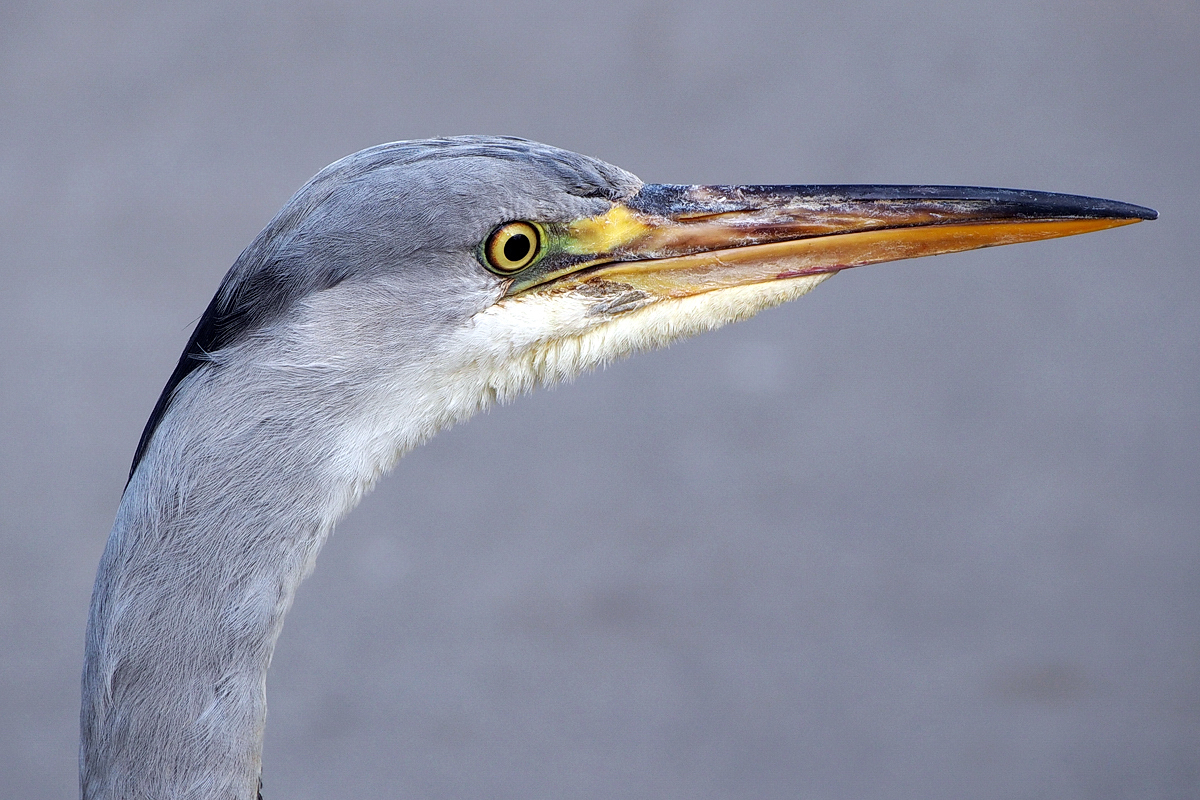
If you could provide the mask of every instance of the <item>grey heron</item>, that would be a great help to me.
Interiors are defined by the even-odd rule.
[[[254,798],[259,784],[268,665],[288,607],[330,531],[400,456],[436,432],[489,406],[628,354],[721,326],[802,295],[841,269],[891,260],[1083,233],[1155,218],[1150,209],[1106,200],[1030,191],[938,186],[701,186],[648,184],[602,161],[525,140],[499,137],[458,137],[380,145],[349,156],[324,169],[300,189],[236,260],[196,327],[144,430],[96,578],[88,623],[82,684],[80,780],[86,800],[148,798]]]

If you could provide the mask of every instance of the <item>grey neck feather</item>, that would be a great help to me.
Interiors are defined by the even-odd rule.
[[[173,414],[164,421],[166,428],[147,454],[156,468],[138,470],[126,492],[102,560],[89,621],[83,691],[81,759],[83,798],[253,798],[257,784],[266,711],[265,679],[273,648],[295,591],[343,507],[343,489],[320,463],[330,460],[337,433],[317,414],[284,407],[274,418],[264,418],[259,403],[251,414],[215,401],[223,383],[202,370],[175,410],[198,414],[211,438],[189,438],[170,428]],[[304,437],[286,436],[288,429],[304,431]]]
[[[296,589],[333,526],[403,451],[487,401],[480,393],[455,416],[439,416],[446,403],[428,393],[450,331],[467,308],[414,334],[404,310],[405,282],[377,279],[364,286],[351,282],[316,295],[268,332],[216,354],[183,380],[125,492],[98,572],[87,633],[81,721],[81,781],[85,800],[144,798],[253,798],[258,779],[266,711],[265,680],[274,645]],[[482,290],[458,293],[485,305],[496,297]]]

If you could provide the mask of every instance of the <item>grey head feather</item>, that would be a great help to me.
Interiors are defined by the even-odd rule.
[[[599,213],[608,202],[634,195],[643,184],[635,176],[610,164],[572,152],[516,137],[464,136],[383,144],[363,150],[327,166],[300,189],[235,261],[194,330],[141,435],[130,470],[132,478],[180,383],[215,354],[286,316],[302,298],[349,280],[367,280],[383,271],[403,271],[417,300],[409,309],[415,324],[436,324],[453,303],[436,301],[439,287],[463,285],[438,272],[456,268],[475,272],[495,286],[501,281],[473,260],[473,250],[494,226],[515,219],[565,220],[582,214]]]

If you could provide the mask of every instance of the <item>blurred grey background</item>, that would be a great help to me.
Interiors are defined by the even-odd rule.
[[[134,6],[7,2],[0,16],[0,795],[28,800],[74,796],[79,665],[89,589],[139,432],[193,325],[231,261],[298,186],[329,161],[376,142],[465,132],[518,134],[601,157],[656,182],[924,182],[1012,186],[1098,195],[1157,207],[1160,221],[1071,239],[852,270],[789,307],[496,409],[411,454],[330,540],[290,616],[270,673],[266,797],[597,798],[1200,798],[1200,236],[1200,11],[1194,2],[847,3],[406,5]]]

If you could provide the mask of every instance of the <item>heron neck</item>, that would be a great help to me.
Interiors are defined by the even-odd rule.
[[[88,622],[81,717],[81,783],[84,800],[143,797],[254,798],[258,784],[266,714],[265,681],[274,646],[297,587],[338,516],[348,507],[353,478],[331,474],[339,432],[329,428],[320,409],[271,407],[263,403],[241,410],[201,397],[216,388],[204,386],[180,402],[158,431],[155,441],[127,487],[100,564]],[[185,431],[176,420],[190,421]]]

